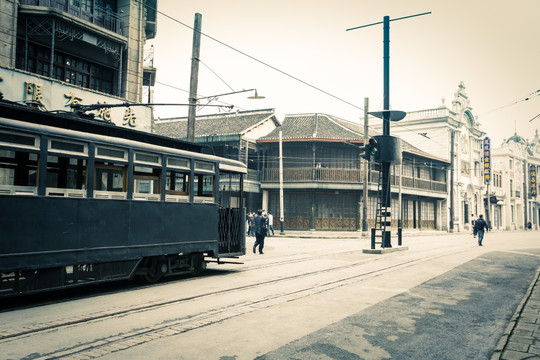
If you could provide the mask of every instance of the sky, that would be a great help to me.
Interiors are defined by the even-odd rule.
[[[432,14],[390,22],[390,108],[394,110],[413,111],[438,107],[444,102],[449,108],[460,83],[464,83],[473,113],[495,146],[515,133],[531,140],[540,125],[540,117],[530,121],[540,113],[540,27],[538,23],[540,0],[493,1],[477,0],[436,1],[430,0],[387,0],[383,1],[331,0],[196,0],[192,1],[158,0],[157,35],[145,44],[145,49],[154,48],[154,65],[157,69],[153,103],[187,103],[189,94],[194,21],[196,12],[202,15],[198,95],[202,97],[255,88],[266,98],[262,100],[248,100],[246,93],[223,96],[210,104],[231,103],[240,111],[274,108],[280,122],[285,114],[324,113],[359,123],[363,121],[364,98],[369,98],[369,111],[383,110],[383,24],[350,31],[346,29],[383,21],[384,15],[394,19],[428,12]],[[187,107],[156,107],[155,117],[187,116]],[[197,114],[211,114],[223,111],[216,107],[205,107],[197,110]]]

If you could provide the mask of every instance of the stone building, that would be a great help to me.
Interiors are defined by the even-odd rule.
[[[493,185],[490,189],[490,210],[492,214],[492,225],[495,229],[510,230],[524,229],[530,221],[532,229],[538,229],[539,221],[540,198],[538,196],[538,182],[535,176],[540,168],[540,140],[537,130],[534,138],[530,143],[516,133],[502,143],[500,147],[494,148],[492,152],[493,172]]]

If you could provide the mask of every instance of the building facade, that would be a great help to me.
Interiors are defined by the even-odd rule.
[[[146,39],[154,38],[156,31],[156,14],[157,0],[143,1],[119,0],[4,0],[1,2],[0,21],[0,66],[10,69],[16,69],[54,79],[70,84],[123,98],[133,102],[141,102],[142,98],[144,44]]]
[[[261,175],[262,207],[274,214],[275,227],[279,225],[279,218],[283,218],[285,229],[320,230],[362,230],[364,184],[367,180],[366,220],[369,229],[374,227],[377,201],[377,188],[379,177],[379,163],[365,161],[362,156],[364,141],[363,126],[326,114],[286,115],[281,127],[258,139]],[[408,144],[403,144],[402,165],[392,165],[390,179],[391,185],[392,227],[397,227],[400,219],[404,229],[428,230],[433,229],[446,230],[446,197],[447,189],[446,174],[449,163],[425,153]],[[281,138],[283,169],[283,190],[284,214],[280,213],[279,151],[281,131]]]
[[[540,140],[537,130],[534,138],[530,143],[516,133],[492,151],[493,171],[493,187],[489,188],[490,194],[490,211],[493,215],[492,226],[497,229],[506,230],[515,230],[527,228],[530,221],[531,229],[539,229],[540,201],[538,197],[538,182],[535,176],[540,168]]]

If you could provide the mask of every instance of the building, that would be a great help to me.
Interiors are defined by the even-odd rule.
[[[485,214],[486,187],[483,175],[483,142],[486,132],[480,130],[480,124],[472,112],[472,108],[464,84],[460,83],[452,101],[452,107],[448,108],[443,101],[442,105],[436,108],[408,112],[404,119],[392,126],[391,134],[399,137],[427,153],[450,162],[448,180],[448,231],[471,231],[471,215]]]
[[[369,229],[375,225],[379,164],[363,160],[362,153],[364,142],[363,125],[325,114],[286,115],[281,127],[258,139],[261,176],[262,206],[274,215],[275,227],[280,216],[279,173],[279,132],[282,139],[284,210],[284,225],[285,229],[324,230],[361,230],[364,183],[367,179],[367,222]],[[446,177],[448,162],[423,152],[409,144],[403,144],[402,165],[392,165],[390,177],[393,227],[397,227],[400,218],[404,229],[446,229],[447,184]]]
[[[540,198],[538,196],[538,183],[536,177],[537,172],[540,168],[540,140],[537,130],[534,138],[530,143],[516,133],[503,142],[501,146],[492,150],[493,176],[493,186],[489,188],[490,196],[490,211],[492,215],[492,225],[495,229],[510,230],[525,229],[530,221],[532,228],[538,229],[539,221]]]
[[[126,99],[133,102],[141,102],[142,98],[144,40],[154,38],[156,31],[156,14],[157,0],[144,1],[122,0],[82,0],[78,1],[64,0],[3,0],[0,14],[0,65],[7,68],[14,68],[40,75]]]

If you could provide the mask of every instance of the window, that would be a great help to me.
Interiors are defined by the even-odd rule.
[[[195,182],[194,186],[195,190],[195,196],[208,197],[213,197],[214,193],[214,175],[204,175],[200,174],[195,176]]]
[[[46,183],[48,188],[75,189],[79,189],[81,190],[86,188],[86,173],[87,161],[88,160],[62,156],[47,156],[47,179]]]
[[[124,165],[109,163],[100,163],[96,162],[95,173],[95,184],[94,189],[98,191],[121,192],[126,192],[126,180],[125,182],[127,167]]]
[[[151,168],[152,167],[134,166],[134,193],[143,194],[160,194],[160,170]]]
[[[0,185],[13,186],[22,186],[37,187],[38,154],[28,152],[4,149],[0,149]]]
[[[110,94],[113,94],[115,79],[116,81],[115,70],[101,65],[95,64],[84,59],[71,56],[60,52],[56,48],[53,63],[52,72],[50,68],[51,61],[50,57],[51,51],[50,49],[31,42],[28,43],[28,53],[25,61],[25,42],[21,38],[17,45],[17,68],[42,75],[47,76],[73,84]],[[91,1],[85,0],[81,2],[84,9],[91,5]]]
[[[166,190],[167,194],[178,195],[189,195],[189,174],[175,171],[167,171],[166,182]]]

